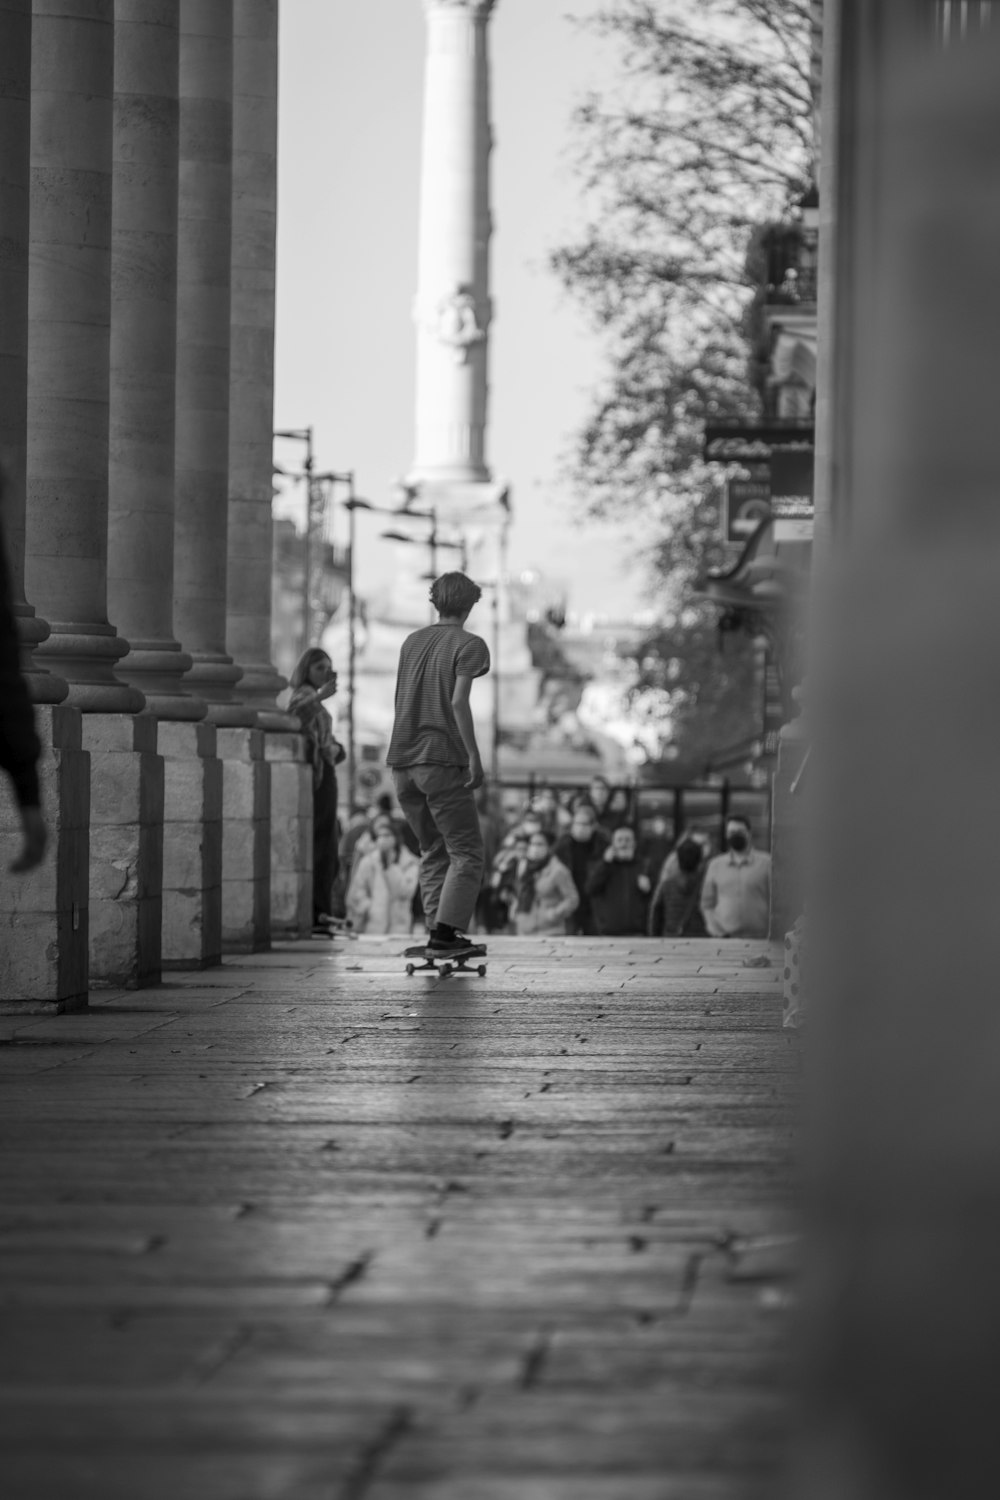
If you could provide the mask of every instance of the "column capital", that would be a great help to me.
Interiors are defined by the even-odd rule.
[[[497,0],[423,0],[425,10],[429,12],[447,10],[455,10],[468,12],[473,18],[483,17],[488,18],[495,5]]]

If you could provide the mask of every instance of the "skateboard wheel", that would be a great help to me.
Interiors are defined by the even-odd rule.
[[[477,968],[477,972],[480,977],[486,977],[487,969],[485,964],[480,964]]]
[[[406,972],[407,976],[412,976],[415,971],[415,967],[413,963],[406,963]]]

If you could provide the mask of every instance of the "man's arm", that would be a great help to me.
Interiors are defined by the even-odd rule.
[[[474,790],[483,784],[484,776],[483,766],[477,744],[469,699],[473,679],[469,676],[457,675],[451,701],[457,725],[464,747],[469,758],[470,778],[465,784],[466,788]]]

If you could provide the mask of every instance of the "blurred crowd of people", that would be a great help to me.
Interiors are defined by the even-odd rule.
[[[488,862],[474,923],[479,933],[570,934],[615,936],[758,937],[767,936],[770,884],[770,856],[754,847],[749,821],[737,813],[727,818],[722,851],[709,831],[695,824],[674,834],[667,818],[657,814],[640,824],[633,793],[598,776],[585,788],[561,795],[543,786],[518,810],[504,817],[485,792],[480,797],[480,817]],[[419,850],[411,830],[386,792],[369,808],[353,808],[342,833],[333,908],[358,932],[407,934],[422,929],[419,883]]]

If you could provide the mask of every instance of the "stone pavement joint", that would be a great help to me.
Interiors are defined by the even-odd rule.
[[[780,969],[745,966],[772,951],[763,943],[491,938],[488,978],[403,973],[405,939],[362,939],[340,949],[324,940],[286,944],[141,991],[102,991],[86,1012],[0,1019],[0,1420],[4,1500],[188,1500],[733,1500],[774,1495],[786,1427],[786,1327],[797,1221],[791,1138],[799,1083],[798,1034],[783,1031]]]

